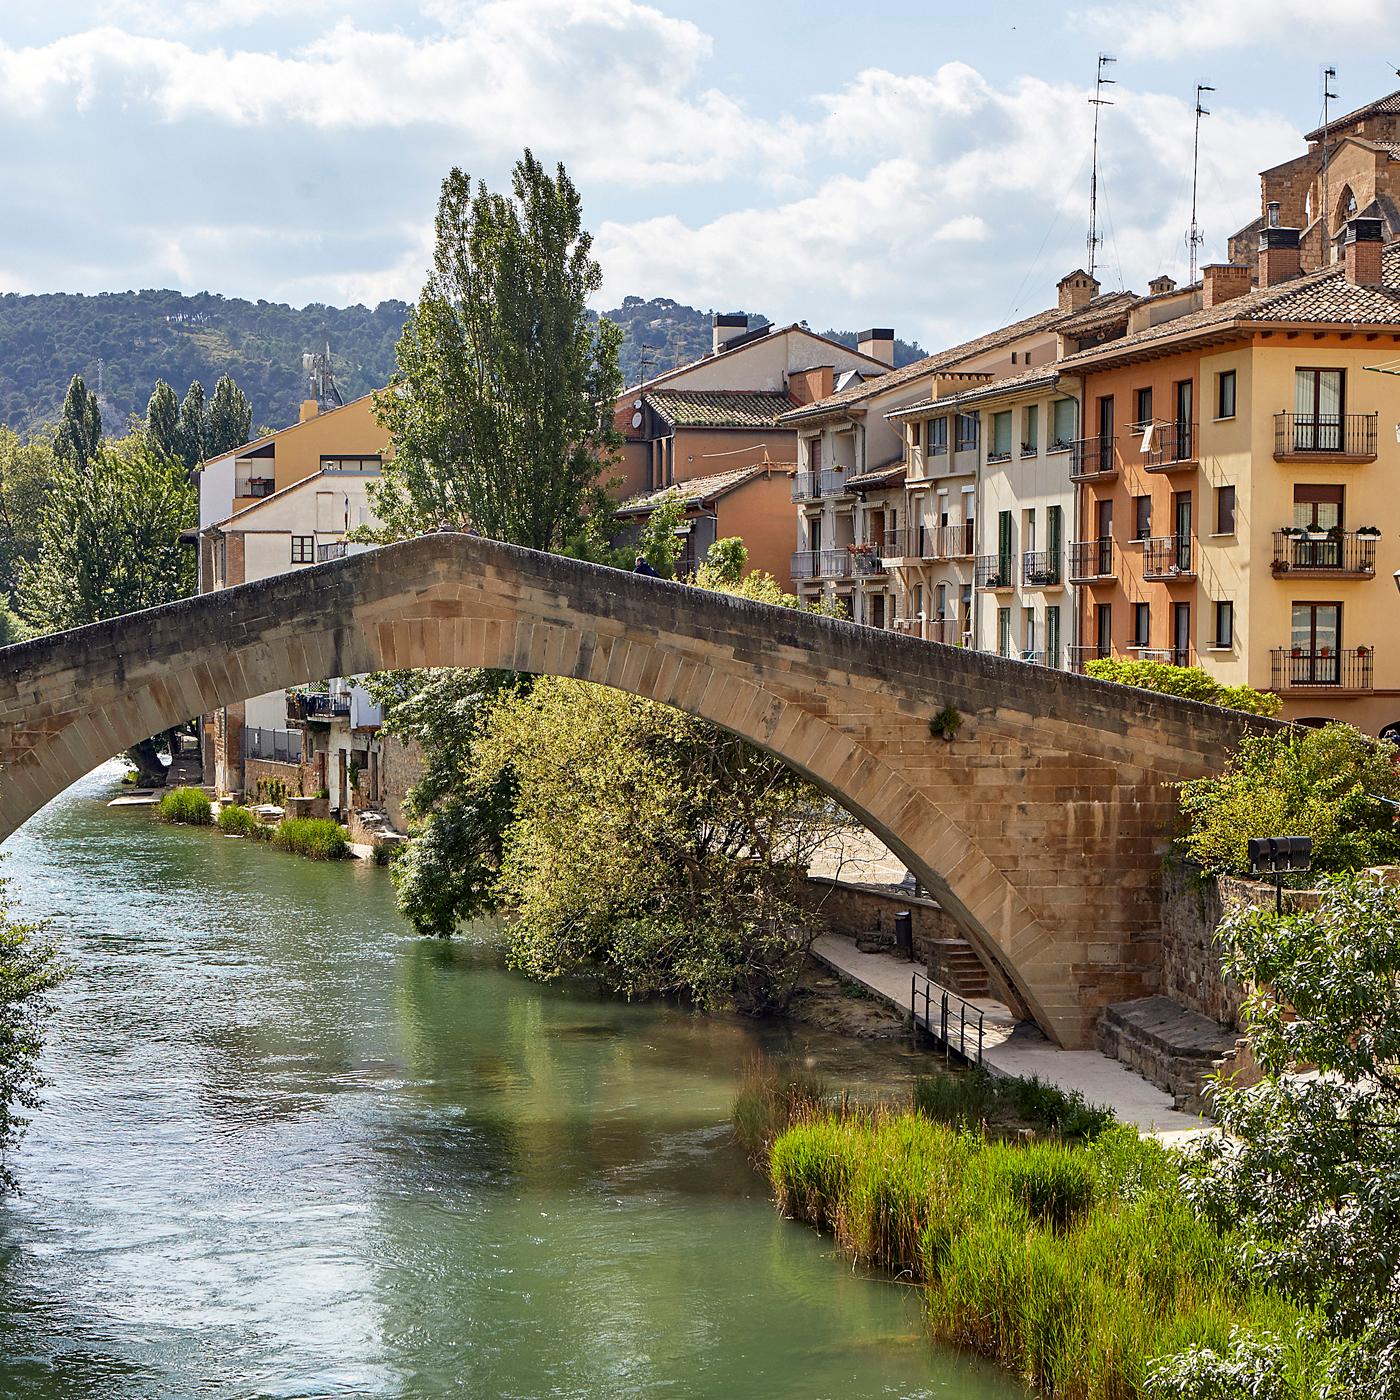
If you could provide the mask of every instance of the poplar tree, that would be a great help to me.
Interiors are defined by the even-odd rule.
[[[209,425],[203,385],[196,379],[190,385],[180,406],[178,421],[179,453],[187,468],[192,469],[205,459]]]
[[[225,374],[217,381],[207,416],[207,432],[203,457],[220,455],[242,445],[250,440],[252,429],[252,408],[249,400],[231,377]]]
[[[66,393],[54,447],[55,454],[59,460],[72,465],[81,466],[90,462],[101,444],[102,428],[100,408],[96,395],[88,390],[81,375],[74,375]]]
[[[148,403],[145,424],[147,438],[155,448],[168,456],[183,459],[179,417],[179,402],[174,390],[165,380],[158,379]]]
[[[551,177],[528,149],[513,170],[510,196],[493,193],[457,168],[443,182],[437,217],[433,268],[397,345],[398,372],[375,400],[376,413],[391,435],[394,453],[371,492],[389,537],[404,537],[441,524],[471,525],[487,536],[542,550],[578,549],[590,516],[595,529],[608,508],[600,477],[617,449],[611,406],[623,387],[616,359],[622,332],[608,321],[591,324],[586,301],[601,286],[601,271],[581,219],[581,199],[561,164]]]

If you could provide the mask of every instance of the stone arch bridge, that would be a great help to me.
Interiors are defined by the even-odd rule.
[[[1266,722],[1208,706],[461,535],[440,533],[0,650],[0,839],[73,781],[138,739],[224,705],[286,686],[389,667],[482,666],[575,677],[645,696],[713,722],[779,756],[837,800],[900,856],[955,920],[977,953],[1052,1038],[1066,1047],[1089,1044],[1102,1005],[1157,990],[1160,959],[1157,877],[1176,809],[1169,783],[1219,770],[1225,751]],[[948,705],[964,718],[951,742],[931,734],[929,720]]]

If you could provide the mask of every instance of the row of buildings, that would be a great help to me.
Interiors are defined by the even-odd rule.
[[[866,330],[853,348],[796,325],[750,328],[743,316],[715,316],[711,353],[628,389],[614,407],[624,444],[618,489],[623,527],[638,529],[662,501],[683,503],[681,571],[694,567],[717,537],[742,536],[751,561],[806,598],[839,598],[855,622],[1056,667],[1079,668],[1091,657],[1141,657],[1204,668],[1223,681],[1278,692],[1293,719],[1342,718],[1373,734],[1400,721],[1400,606],[1390,578],[1400,565],[1400,226],[1400,92],[1310,132],[1306,153],[1261,175],[1261,215],[1229,240],[1229,262],[1210,265],[1187,287],[1160,276],[1143,293],[1108,291],[1081,269],[1059,280],[1053,306],[896,369],[892,329]],[[389,447],[367,398],[333,408],[309,399],[297,424],[204,465],[200,475],[200,588],[219,588],[340,556],[353,526],[372,521],[367,490]],[[343,815],[396,809],[407,767],[377,743],[378,712],[360,688],[338,679],[321,690],[259,697],[205,719],[206,772],[226,791],[292,781]]]

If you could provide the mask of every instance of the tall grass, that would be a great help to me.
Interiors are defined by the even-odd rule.
[[[176,787],[166,792],[156,806],[157,817],[166,822],[196,825],[209,825],[212,820],[212,805],[209,797],[201,789],[193,787]]]
[[[800,1068],[777,1065],[759,1056],[747,1066],[730,1115],[735,1135],[757,1164],[765,1164],[773,1139],[792,1123],[809,1117],[824,1106],[827,1096],[827,1086],[820,1078]]]
[[[1131,1400],[1143,1394],[1153,1360],[1198,1345],[1226,1348],[1233,1328],[1306,1339],[1312,1314],[1241,1280],[1232,1267],[1236,1242],[1196,1218],[1178,1192],[1176,1172],[1165,1150],[1123,1126],[1105,1130],[1088,1146],[1050,1140],[1015,1146],[941,1124],[919,1113],[820,1113],[791,1125],[772,1141],[768,1172],[783,1212],[834,1233],[839,1248],[860,1261],[891,1269],[926,1284],[926,1315],[935,1338],[989,1355],[1055,1400]],[[1278,1394],[1312,1395],[1306,1372],[1321,1369],[1320,1346],[1300,1341],[1292,1363],[1299,1371]]]
[[[1063,1091],[1036,1078],[995,1078],[980,1069],[965,1073],[939,1074],[917,1079],[914,1091],[914,1108],[919,1112],[936,1121],[977,1129],[1001,1121],[1018,1121],[1050,1130],[1069,1141],[1092,1141],[1115,1121],[1110,1110],[1089,1104],[1079,1091]]]
[[[254,813],[247,808],[233,803],[225,803],[221,808],[217,823],[220,830],[226,834],[238,836],[257,836],[259,831],[259,823]]]
[[[296,817],[284,820],[277,828],[273,840],[277,846],[312,859],[341,859],[350,855],[349,844],[344,831],[336,822],[323,818]]]

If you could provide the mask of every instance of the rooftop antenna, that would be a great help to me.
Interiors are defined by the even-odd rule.
[[[306,376],[308,397],[316,399],[319,409],[326,410],[333,404],[343,407],[344,401],[336,384],[328,339],[322,351],[303,353],[303,371]]]
[[[1323,85],[1322,166],[1322,210],[1324,257],[1328,263],[1332,258],[1329,189],[1329,136],[1328,127],[1330,112],[1330,101],[1335,100],[1338,95],[1331,90],[1331,86],[1337,75],[1335,66],[1326,66],[1323,71]]]
[[[1189,284],[1195,284],[1197,272],[1198,251],[1203,242],[1203,235],[1199,230],[1197,215],[1197,202],[1200,124],[1202,116],[1209,115],[1209,110],[1204,108],[1201,101],[1202,95],[1216,90],[1208,85],[1196,84],[1195,129],[1193,141],[1193,168],[1190,229],[1187,238],[1189,249]]]
[[[1098,246],[1103,242],[1097,223],[1098,139],[1100,108],[1105,105],[1113,105],[1111,100],[1103,98],[1102,91],[1106,85],[1113,85],[1115,80],[1105,77],[1105,66],[1117,62],[1115,57],[1100,53],[1098,59],[1095,94],[1089,101],[1094,108],[1090,204],[1090,222],[1087,243],[1089,277],[1094,276]]]

